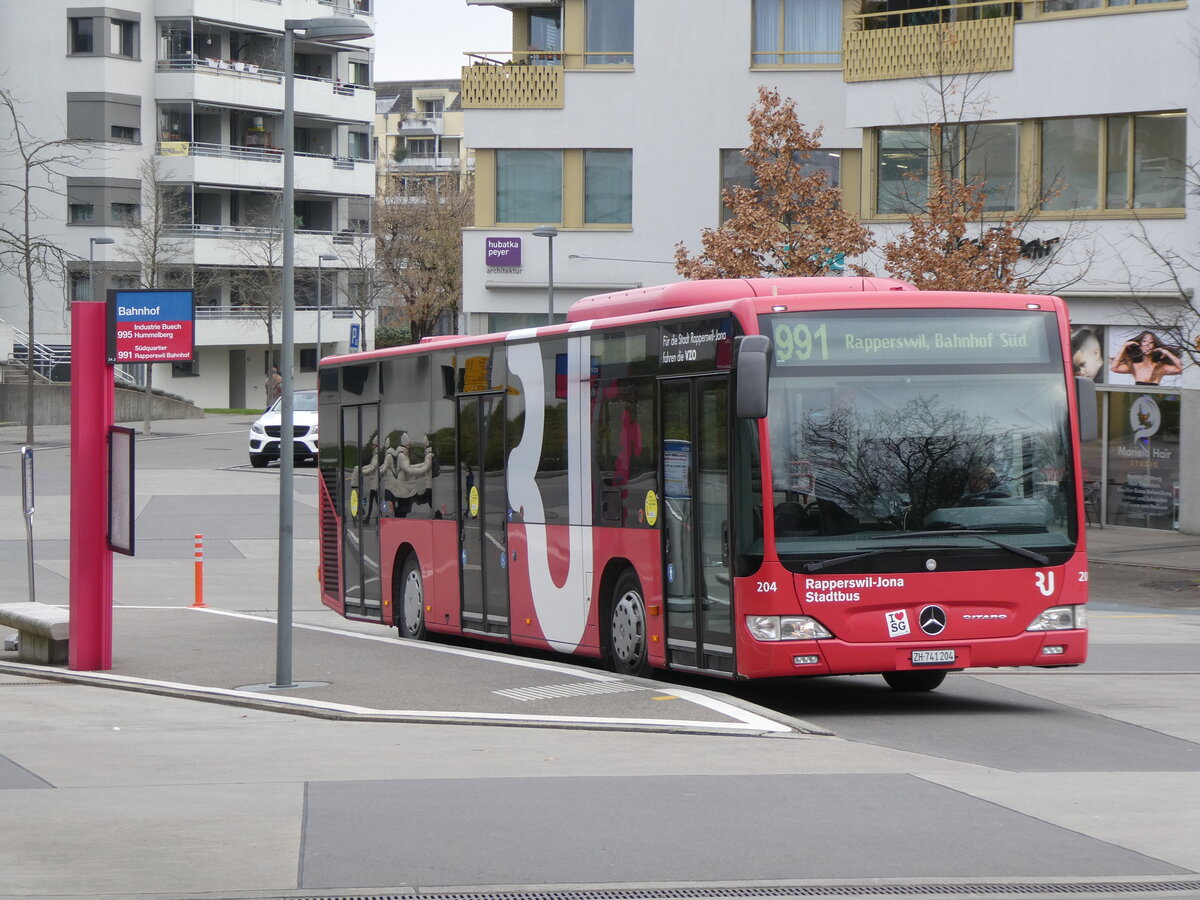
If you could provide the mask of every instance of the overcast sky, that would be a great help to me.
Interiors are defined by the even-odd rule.
[[[466,5],[465,0],[375,0],[376,53],[374,77],[376,81],[449,79],[460,77],[464,51],[480,52],[511,50],[512,13],[495,7]]]

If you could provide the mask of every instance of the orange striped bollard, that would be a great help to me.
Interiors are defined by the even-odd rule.
[[[195,598],[192,608],[204,608],[206,605],[203,600],[203,538],[202,534],[195,534]]]

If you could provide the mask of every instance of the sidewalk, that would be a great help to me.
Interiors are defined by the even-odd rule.
[[[1086,536],[1089,562],[1193,571],[1200,577],[1200,535],[1191,535],[1173,532],[1115,526],[1104,527],[1088,526]]]

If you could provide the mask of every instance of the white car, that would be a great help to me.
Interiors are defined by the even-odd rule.
[[[317,459],[318,447],[317,391],[313,390],[294,391],[293,418],[294,460]],[[281,411],[282,398],[274,403],[251,427],[249,438],[249,458],[253,467],[265,467],[269,461],[280,459]]]

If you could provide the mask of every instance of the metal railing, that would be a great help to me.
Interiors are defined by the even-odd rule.
[[[280,310],[276,307],[232,305],[215,305],[211,306],[197,305],[195,309],[195,319],[200,320],[264,320],[269,316],[277,319],[280,315]],[[335,319],[351,318],[357,314],[353,307],[329,306],[327,301],[321,308],[321,313]],[[297,313],[316,313],[317,309],[314,301],[311,305],[297,300]]]
[[[253,239],[274,238],[282,236],[282,228],[257,226],[226,224],[180,223],[166,226],[165,230],[169,235],[177,237],[206,237],[232,239]],[[351,242],[358,236],[371,236],[371,232],[360,232],[347,229],[340,231],[324,229],[312,229],[296,228],[294,232],[297,236],[315,236],[332,237],[334,242],[341,243]]]
[[[995,18],[1014,18],[1021,2],[978,2],[974,0],[900,10],[888,11],[883,0],[864,3],[862,13],[847,17],[848,30],[870,30],[972,21]]]
[[[165,59],[159,59],[156,63],[156,72],[167,72],[194,71],[247,78],[275,83],[282,83],[283,72],[266,68],[254,63],[203,57],[173,57]]]

